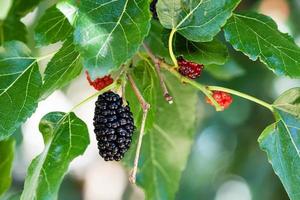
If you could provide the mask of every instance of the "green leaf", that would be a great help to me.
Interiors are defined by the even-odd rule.
[[[42,81],[38,66],[36,62],[36,59],[30,56],[30,51],[22,42],[6,42],[0,50],[0,105],[6,105],[4,106],[0,106],[0,141],[10,136],[20,125],[26,119],[35,111],[40,93],[40,88],[42,84]]]
[[[146,128],[147,129],[152,127],[154,121],[157,102],[157,95],[163,95],[159,85],[159,81],[154,67],[150,62],[146,62],[143,60],[135,64],[134,68],[131,74],[135,82],[142,94],[145,100],[151,105],[151,109],[149,110],[147,119]],[[126,91],[126,100],[129,101],[131,110],[134,114],[135,125],[139,126],[141,122],[141,119],[143,111],[141,106],[139,102],[130,85],[131,84],[127,84]]]
[[[228,56],[228,52],[227,48],[222,42],[217,39],[215,39],[210,42],[202,42],[204,43],[190,41],[186,39],[182,36],[180,34],[176,34],[174,38],[174,52],[176,56],[178,56],[182,55],[186,59],[194,62],[199,63],[206,65],[213,64],[223,65],[227,60]]]
[[[82,0],[80,4],[77,20],[75,24],[75,30],[74,37],[84,61],[84,66],[88,68],[93,74],[102,75],[106,74],[113,68],[119,67],[123,63],[134,55],[148,33],[150,26],[149,0],[126,0],[122,1],[100,0],[94,1],[86,0]]]
[[[12,171],[14,155],[15,147],[15,140],[11,138],[7,140],[0,141],[0,157],[1,155],[0,164],[0,196],[6,192],[9,188],[11,184],[12,180]]]
[[[42,0],[25,0],[27,1],[21,0],[13,0],[13,4],[11,9],[10,12],[17,16],[21,17],[19,18],[23,17],[33,10],[41,1]]]
[[[152,20],[151,23],[151,27],[148,35],[145,39],[145,42],[153,52],[156,56],[159,56],[163,58],[171,60],[169,56],[169,52],[167,46],[165,45],[163,40],[165,36],[165,30],[157,20]]]
[[[152,128],[148,130],[144,137],[142,146],[137,179],[137,184],[144,189],[146,195],[146,199],[153,199],[157,200],[164,199],[175,199],[175,195],[178,188],[182,171],[184,170],[196,130],[195,131],[196,119],[196,107],[198,100],[197,93],[194,89],[182,84],[177,80],[172,77],[167,76],[167,84],[175,100],[173,104],[168,104],[163,97],[160,90],[155,90],[157,104]],[[125,160],[127,166],[132,166],[134,155],[136,148],[136,140],[134,140],[132,147],[126,155]]]
[[[68,19],[57,9],[55,5],[47,9],[45,13],[38,22],[38,24],[36,28],[35,29],[35,40],[37,45],[40,46],[51,44],[60,41],[64,41],[67,37],[71,35],[72,31],[72,27],[69,23]]]
[[[225,27],[225,34],[226,40],[232,44],[235,49],[242,52],[253,60],[257,60],[258,58],[270,69],[278,75],[286,75],[295,78],[300,78],[300,48],[295,43],[290,36],[279,31],[275,22],[270,17],[255,13],[248,13],[246,14],[234,14]]]
[[[227,19],[231,16],[232,12],[238,4],[239,4],[240,0],[207,0],[209,1],[201,0],[193,0],[189,1],[181,0],[160,0],[157,4],[157,11],[159,19],[162,25],[166,28],[170,29],[174,29],[186,38],[193,41],[204,42],[211,41],[216,34],[220,31],[222,26],[225,24]]]
[[[78,156],[83,154],[89,142],[88,130],[86,124],[73,113],[52,112],[44,116],[41,120],[39,127],[44,139],[45,145],[44,151],[32,161],[28,169],[27,176],[25,180],[24,190],[21,197],[21,200],[37,199],[41,200],[45,199],[57,199],[57,194],[61,183],[71,161]]]
[[[206,71],[211,74],[214,78],[221,80],[227,81],[237,77],[242,76],[246,73],[244,69],[239,66],[234,60],[230,60],[222,66],[216,65],[209,65],[205,67],[205,71]]]
[[[295,112],[299,111],[300,105],[300,88],[295,88],[285,93],[276,101],[274,105],[277,115],[277,122],[267,127],[261,135],[258,140],[262,149],[267,152],[269,161],[272,165],[275,172],[279,177],[285,188],[291,200],[299,200],[300,198],[299,188],[300,182],[300,117],[300,112],[296,113]],[[290,108],[294,108],[297,110],[290,110]]]
[[[68,38],[64,43],[62,47],[54,56],[48,64],[46,69],[45,72],[44,83],[42,89],[43,98],[47,97],[48,96],[53,92],[56,90],[61,88],[69,83],[76,77],[79,75],[82,70],[81,60],[80,57],[79,53],[75,50],[75,46],[73,44],[73,38]]]
[[[26,26],[21,22],[19,17],[13,15],[9,15],[2,23],[0,20],[0,45],[4,45],[2,43],[5,41],[18,40],[24,42],[26,42],[26,37],[27,33]]]

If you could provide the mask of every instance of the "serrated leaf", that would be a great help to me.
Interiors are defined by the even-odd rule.
[[[33,113],[37,106],[37,102],[40,94],[40,88],[42,84],[42,81],[38,66],[36,62],[36,59],[30,56],[30,51],[22,42],[6,42],[0,50],[0,105],[6,105],[0,107],[0,141],[10,136],[20,125],[26,119]]]
[[[285,188],[291,200],[296,200],[300,199],[299,187],[300,183],[300,120],[299,116],[300,114],[299,110],[300,90],[299,88],[295,88],[283,94],[275,103],[275,111],[277,115],[277,122],[267,127],[261,135],[258,140],[262,149],[267,152],[269,161],[272,165],[275,172],[279,177]],[[293,105],[296,110],[289,110]],[[294,113],[298,111],[298,113]]]
[[[46,199],[57,199],[57,194],[61,183],[71,161],[78,156],[83,154],[89,142],[88,130],[86,124],[73,113],[52,112],[44,116],[41,120],[39,127],[44,139],[45,145],[44,151],[32,161],[28,169],[27,176],[25,180],[24,190],[20,200],[37,199],[41,200]]]
[[[227,60],[228,56],[228,52],[227,48],[222,42],[217,39],[214,39],[210,42],[201,42],[203,43],[190,41],[185,38],[179,34],[176,34],[174,38],[174,52],[176,56],[184,56],[185,59],[198,63],[200,63],[206,65],[215,64],[220,65],[224,64]]]
[[[185,167],[195,133],[196,119],[196,106],[198,98],[195,90],[185,85],[183,85],[172,77],[167,77],[167,85],[169,86],[171,94],[174,96],[174,103],[170,105],[165,100],[161,94],[161,91],[156,90],[157,101],[153,127],[149,129],[144,137],[142,146],[137,179],[137,184],[145,190],[146,199],[153,199],[157,200],[164,199],[175,199],[175,195],[178,188],[181,175],[182,172]],[[127,166],[132,166],[134,154],[136,149],[135,140],[132,147],[126,156],[125,161]]]
[[[257,60],[258,58],[270,69],[278,75],[286,75],[295,78],[300,78],[300,48],[295,43],[290,36],[279,31],[275,22],[270,17],[255,13],[247,13],[245,14],[234,14],[225,27],[225,37],[228,42],[232,44],[235,49],[242,52],[253,60]]]
[[[7,140],[0,141],[0,186],[0,196],[6,192],[9,188],[11,184],[12,180],[12,171],[14,155],[15,147],[15,140],[11,138]]]
[[[193,41],[204,42],[211,41],[216,34],[220,31],[222,26],[225,24],[227,19],[231,16],[232,12],[238,4],[239,4],[240,0],[194,0],[190,1],[180,0],[160,0],[157,4],[157,11],[159,19],[162,25],[166,28],[170,29],[174,29],[184,36],[186,38]]]
[[[128,59],[134,55],[148,33],[150,26],[149,0],[126,0],[122,1],[100,0],[94,1],[86,0],[82,0],[79,7],[78,16],[75,26],[74,38],[80,52],[84,60],[84,66],[88,68],[93,73],[99,76],[107,73],[112,69],[118,67]]]
[[[37,45],[40,46],[51,44],[59,41],[63,41],[68,37],[71,35],[73,29],[68,20],[63,13],[59,12],[61,11],[56,8],[56,4],[46,10],[44,14],[38,22],[37,26],[35,29],[35,40]]]
[[[43,98],[48,96],[56,90],[61,88],[69,83],[76,77],[79,75],[82,70],[81,60],[79,53],[75,50],[75,46],[73,44],[73,38],[68,38],[64,43],[62,47],[54,56],[48,64],[45,72],[44,83],[42,87],[42,94]]]

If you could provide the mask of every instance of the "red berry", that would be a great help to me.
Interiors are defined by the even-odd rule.
[[[229,94],[225,92],[221,91],[214,91],[212,95],[212,96],[223,109],[225,109],[229,107],[233,101],[232,96]],[[206,98],[206,102],[210,104],[210,105],[214,105],[211,101],[210,99]]]
[[[195,79],[200,76],[202,71],[204,67],[204,65],[185,60],[183,57],[179,57],[178,60],[179,69],[178,70],[180,74],[186,77],[188,77],[192,79]]]
[[[101,90],[109,85],[113,83],[113,80],[110,75],[106,75],[100,78],[94,79],[96,80],[91,80],[91,78],[87,70],[86,73],[87,79],[89,83],[89,84],[95,88],[97,90]]]

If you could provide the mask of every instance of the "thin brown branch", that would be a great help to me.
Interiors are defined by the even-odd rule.
[[[147,102],[145,100],[134,81],[131,75],[129,73],[127,76],[133,90],[138,100],[142,107],[143,111],[142,121],[140,131],[139,137],[135,156],[133,168],[130,174],[129,179],[130,183],[134,184],[136,181],[136,176],[138,168],[138,165],[140,154],[142,143],[143,138],[145,129],[145,125],[147,117],[148,112],[150,108],[150,104]]]
[[[167,88],[165,83],[164,78],[160,70],[160,62],[156,59],[157,61],[155,63],[155,68],[158,75],[160,81],[160,85],[162,89],[165,100],[170,104],[174,103],[173,102],[173,98],[170,94]]]

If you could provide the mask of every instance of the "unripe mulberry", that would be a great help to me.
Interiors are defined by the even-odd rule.
[[[213,91],[212,97],[213,97],[220,106],[224,109],[228,108],[231,104],[233,101],[232,96],[229,94],[225,92],[221,91]],[[214,105],[211,101],[210,99],[206,98],[206,102],[209,103],[209,104],[214,106]]]
[[[180,74],[186,77],[188,77],[192,79],[195,79],[200,76],[202,71],[204,67],[204,65],[185,60],[183,57],[180,57],[176,60],[178,60],[178,67],[179,65],[178,71]]]
[[[95,89],[99,91],[100,90],[101,90],[109,85],[113,83],[113,80],[110,75],[106,75],[100,78],[94,79],[96,80],[91,80],[91,78],[87,70],[86,73],[87,79],[89,83],[89,84],[95,88]]]
[[[128,105],[123,106],[123,100],[119,95],[109,91],[99,96],[95,104],[94,126],[94,130],[98,143],[98,147],[100,156],[104,158],[105,161],[111,161],[115,160],[118,161],[122,159],[129,148],[132,140],[132,135],[135,129],[134,122],[132,114]]]

